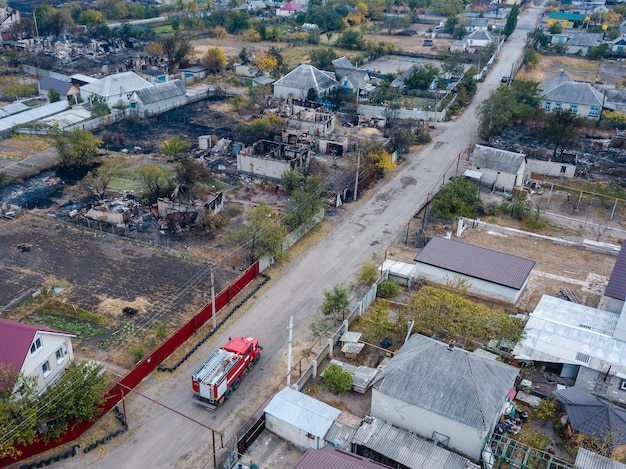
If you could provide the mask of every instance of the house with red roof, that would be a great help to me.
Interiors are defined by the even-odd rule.
[[[0,365],[22,373],[26,375],[36,376],[39,388],[41,392],[56,381],[64,372],[68,364],[74,357],[71,338],[76,336],[72,334],[40,326],[32,325],[4,319],[0,319]]]
[[[289,17],[294,15],[304,8],[299,4],[294,1],[290,1],[281,7],[276,10],[276,15],[278,16]]]

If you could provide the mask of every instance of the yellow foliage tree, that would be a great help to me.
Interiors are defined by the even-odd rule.
[[[258,69],[265,72],[270,72],[277,69],[278,65],[278,60],[273,56],[267,53],[263,53],[258,57],[256,58],[255,63]]]
[[[369,143],[361,149],[361,163],[363,167],[363,174],[381,176],[392,169],[395,165],[391,154],[386,151],[380,143]]]
[[[366,3],[359,1],[356,5],[355,7],[357,11],[365,17],[367,17],[369,14],[369,9]]]
[[[205,61],[211,73],[222,73],[226,69],[227,65],[227,58],[225,52],[220,48],[209,48],[205,57]]]
[[[216,26],[213,30],[212,35],[216,38],[220,40],[224,40],[228,37],[228,33],[226,29],[222,26]]]
[[[258,42],[261,40],[261,36],[259,32],[252,28],[247,30],[243,33],[243,39],[249,42]]]
[[[360,12],[349,12],[342,20],[344,24],[348,27],[350,27],[357,26],[366,21],[366,19],[364,15]]]

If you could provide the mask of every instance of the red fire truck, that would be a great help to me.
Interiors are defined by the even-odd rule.
[[[228,343],[214,352],[192,376],[192,382],[193,398],[195,402],[212,410],[231,397],[232,392],[238,388],[243,377],[259,359],[262,348],[254,337],[235,337],[229,339]]]

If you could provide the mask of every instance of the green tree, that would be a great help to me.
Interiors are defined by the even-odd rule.
[[[478,107],[477,113],[479,118],[481,132],[488,137],[495,135],[499,135],[506,126],[512,124],[517,120],[533,123],[536,119],[533,118],[538,114],[539,94],[537,87],[539,84],[522,80],[515,80],[511,87],[501,86],[494,91],[489,98],[482,102]]]
[[[349,305],[348,290],[338,285],[329,291],[324,290],[324,301],[322,307],[322,312],[324,316],[332,316],[334,321],[337,321],[339,314],[342,314],[342,320],[346,309]]]
[[[380,299],[377,299],[369,310],[369,314],[365,315],[366,326],[365,329],[370,340],[377,342],[388,336],[394,331],[395,326],[390,319],[390,306],[388,301]]]
[[[273,136],[281,134],[286,127],[285,121],[276,114],[270,114],[264,117],[254,119],[248,124],[242,122],[235,127],[235,134],[238,140],[239,141],[245,144],[251,144],[262,139],[272,139]]]
[[[95,118],[110,114],[111,110],[107,103],[106,98],[96,95],[90,97],[91,118]]]
[[[364,176],[373,175],[377,177],[381,177],[391,170],[392,170],[395,164],[392,160],[392,155],[388,153],[380,142],[369,142],[361,147],[359,151],[361,152],[361,174]]]
[[[0,171],[0,187],[1,187],[6,183],[11,180],[11,178],[7,173],[3,172]]]
[[[193,189],[199,182],[208,181],[212,175],[210,170],[194,157],[188,156],[178,160],[174,166],[176,173],[176,182],[187,189],[191,193],[188,195],[192,196]]]
[[[309,55],[312,65],[318,69],[327,70],[333,60],[337,58],[336,52],[330,46],[325,48],[318,48],[310,51]]]
[[[93,361],[82,364],[73,362],[68,365],[65,372],[60,378],[58,383],[48,388],[42,396],[42,408],[46,410],[46,424],[47,430],[44,436],[45,440],[57,438],[66,431],[70,423],[75,422],[93,421],[100,413],[100,407],[104,401],[104,394],[107,385],[106,379],[102,373],[102,366]]]
[[[227,239],[228,244],[232,246],[245,246],[248,250],[250,259],[253,261],[263,257],[273,257],[280,262],[284,255],[282,248],[282,242],[287,233],[287,231],[280,221],[278,214],[266,205],[260,205],[246,212],[246,224],[232,233]]]
[[[144,195],[148,198],[149,203],[155,203],[160,194],[160,190],[166,180],[167,172],[159,166],[155,165],[141,166],[137,171],[145,189]]]
[[[524,53],[523,59],[523,63],[525,63],[530,69],[534,69],[539,62],[541,58],[539,54],[533,49],[529,48],[527,48]]]
[[[364,49],[366,41],[365,40],[362,33],[354,29],[345,31],[337,40],[336,43],[337,47],[347,49],[351,49],[360,50]]]
[[[560,148],[561,157],[565,149],[574,147],[576,144],[576,139],[578,135],[578,129],[582,124],[582,119],[577,117],[574,113],[562,109],[558,109],[548,114],[547,126],[544,131],[544,138],[553,145],[553,153],[552,158],[556,157],[557,151]]]
[[[37,398],[38,390],[36,377],[20,373],[5,365],[0,364],[0,436],[0,457],[16,457],[20,454],[16,445],[26,444],[34,440],[38,436],[37,425],[37,415],[40,404]]]
[[[464,338],[471,344],[475,342],[485,343],[489,340],[494,339],[517,343],[522,336],[524,325],[522,320],[505,312],[492,309],[485,305],[473,302],[461,294],[444,289],[425,285],[410,297],[405,310],[407,318],[415,320],[415,331],[431,337],[434,333],[445,339],[455,339]]]
[[[174,34],[163,39],[159,44],[164,56],[167,60],[169,71],[173,71],[176,69],[192,55],[193,51],[193,47],[189,39],[181,37],[177,34]]]
[[[98,153],[98,148],[103,142],[99,139],[94,137],[92,133],[85,129],[77,128],[66,134],[57,127],[51,132],[57,151],[61,166],[68,168],[89,166],[93,163]]]
[[[428,90],[433,81],[439,74],[439,69],[429,64],[425,64],[427,65],[415,67],[413,71],[404,81],[405,86],[410,90]]]
[[[60,96],[58,92],[55,91],[57,90],[51,89],[50,88],[48,95],[50,102],[56,102],[60,101]]]
[[[320,180],[315,177],[308,177],[305,181],[303,187],[293,190],[290,198],[286,206],[287,214],[284,221],[285,226],[291,230],[308,223],[324,208],[324,201],[322,197],[322,189]]]
[[[284,188],[289,192],[293,191],[300,188],[304,181],[304,176],[297,171],[293,169],[289,169],[281,175],[281,182]]]
[[[238,94],[231,98],[230,98],[229,102],[233,108],[235,112],[239,113],[239,112],[243,110],[248,103],[248,99],[247,98],[239,94]]]
[[[606,42],[595,47],[591,47],[588,52],[587,57],[591,59],[598,60],[608,57],[610,53],[610,46]]]
[[[376,281],[380,274],[377,263],[373,261],[369,261],[363,265],[359,271],[359,282],[365,285],[369,286],[373,285]]]
[[[480,198],[478,188],[475,184],[463,177],[455,177],[442,186],[435,196],[433,197],[431,206],[434,213],[438,216],[445,219],[451,219],[458,216],[469,217],[474,217],[476,206],[480,203]]]
[[[181,153],[189,148],[190,144],[186,141],[176,135],[174,135],[168,139],[164,140],[161,145],[163,153],[176,159],[177,159],[180,154]]]
[[[546,49],[550,42],[549,36],[545,34],[542,28],[538,27],[531,31],[527,35],[527,39],[529,47],[531,47],[536,50]]]
[[[106,192],[108,188],[113,177],[112,171],[106,168],[102,168],[92,172],[88,172],[83,181],[93,192],[96,197],[101,200],[105,199]]]
[[[450,76],[455,77],[461,77],[463,74],[464,66],[460,58],[460,53],[453,53],[453,54],[443,59],[442,70]]]
[[[507,20],[503,29],[503,33],[507,38],[515,31],[519,14],[519,6],[516,2],[511,9],[507,18]]]
[[[502,205],[504,210],[509,213],[511,217],[517,220],[524,220],[528,218],[533,210],[533,205],[531,201],[523,194],[517,194],[513,196],[511,201],[504,202]]]
[[[322,378],[325,384],[333,389],[338,394],[343,394],[351,388],[353,384],[353,378],[352,374],[337,364],[333,363],[326,368],[323,373]]]

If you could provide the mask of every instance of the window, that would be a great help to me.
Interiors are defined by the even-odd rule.
[[[44,378],[48,376],[49,375],[51,371],[50,366],[48,361],[47,361],[42,364],[42,369],[44,377]]]
[[[57,363],[57,364],[61,363],[64,359],[63,351],[61,347],[55,351],[55,355]]]
[[[554,109],[556,110],[560,110],[562,107],[562,103],[558,102],[556,103],[555,104],[555,105]]]
[[[571,104],[569,108],[569,112],[573,114],[577,114],[578,112],[578,105],[576,104]]]
[[[620,390],[626,391],[626,380],[622,380],[620,386]]]
[[[548,101],[547,100],[544,104],[544,110],[546,111],[550,111],[551,109],[551,107],[552,103]]]
[[[37,338],[32,344],[30,349],[30,353],[33,354],[36,352],[43,346],[41,338]]]
[[[561,173],[565,174],[566,173],[567,167],[563,165],[562,165],[560,170],[560,174]]]
[[[600,108],[598,107],[593,107],[593,105],[590,109],[588,116],[591,117],[598,117],[600,112]]]
[[[589,355],[581,353],[577,353],[576,358],[576,360],[584,363],[589,364],[591,358]]]

